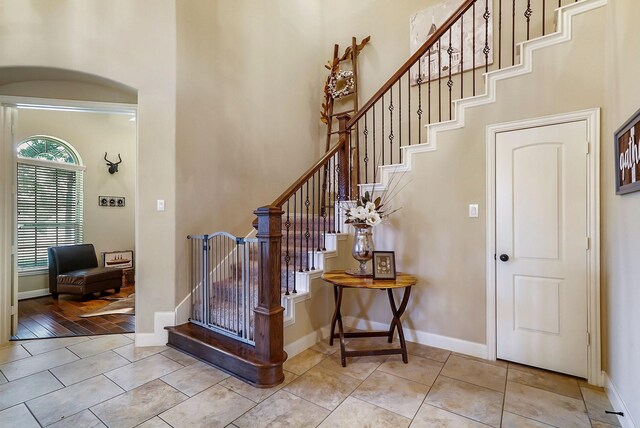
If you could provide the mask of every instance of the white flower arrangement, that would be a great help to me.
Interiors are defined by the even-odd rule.
[[[386,213],[383,210],[384,205],[382,197],[378,197],[374,200],[372,200],[372,195],[367,191],[364,195],[355,201],[355,206],[352,205],[345,208],[347,221],[346,222],[347,224],[375,226],[381,223],[386,218],[397,210]]]

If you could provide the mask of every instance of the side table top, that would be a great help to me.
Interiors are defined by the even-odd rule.
[[[361,277],[347,274],[344,270],[333,270],[335,271],[326,272],[322,275],[322,279],[332,284],[339,286],[355,288],[385,289],[396,288],[403,288],[415,285],[418,279],[414,276],[399,272],[396,274],[396,279],[382,280],[375,280],[371,277]]]

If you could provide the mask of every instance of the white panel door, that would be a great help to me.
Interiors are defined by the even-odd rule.
[[[587,377],[588,326],[587,321],[587,158],[588,147],[586,120],[499,133],[496,137],[496,264],[497,354],[498,358],[582,377]]]

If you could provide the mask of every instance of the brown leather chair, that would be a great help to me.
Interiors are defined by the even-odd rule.
[[[84,296],[93,293],[113,289],[118,293],[122,285],[122,276],[123,272],[122,268],[99,267],[93,243],[76,245],[53,247],[48,248],[49,268],[49,290],[53,297],[57,298],[59,293],[74,294]]]

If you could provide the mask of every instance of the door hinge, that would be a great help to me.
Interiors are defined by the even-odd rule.
[[[588,237],[586,237],[586,249],[589,250],[590,250],[590,238]]]
[[[17,307],[15,306],[11,306],[11,315],[16,315],[17,313]]]
[[[589,154],[590,152],[590,143],[591,142],[587,141],[586,148],[586,154]]]
[[[591,336],[589,332],[587,332],[587,345],[590,346],[591,344]]]

